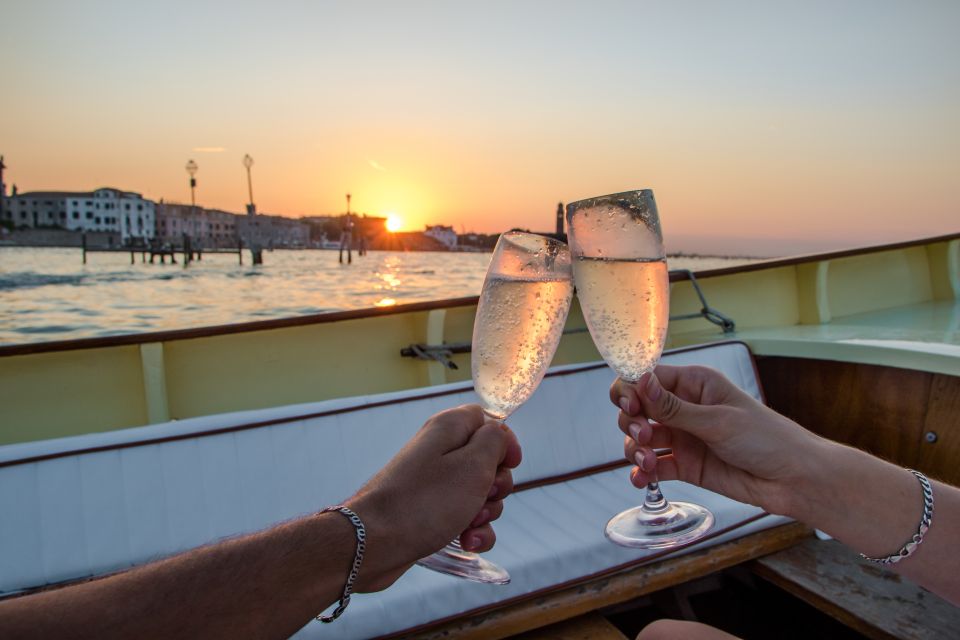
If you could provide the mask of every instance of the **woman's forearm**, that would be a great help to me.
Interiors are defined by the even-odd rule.
[[[808,454],[810,471],[803,482],[797,484],[792,516],[824,531],[855,550],[871,557],[883,557],[896,553],[917,532],[923,511],[922,488],[917,478],[905,469],[853,448],[819,439]],[[960,606],[960,555],[956,554],[957,533],[960,529],[960,490],[932,480],[935,503],[934,517],[922,543],[910,557],[889,567]]]

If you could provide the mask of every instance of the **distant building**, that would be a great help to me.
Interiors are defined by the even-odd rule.
[[[295,248],[310,246],[310,225],[290,218],[265,214],[241,214],[178,203],[158,203],[157,208],[157,236],[162,242],[177,245],[181,245],[184,236],[189,236],[192,246],[202,248],[221,248],[236,247],[241,239],[246,247],[255,244],[265,248]]]
[[[456,248],[457,244],[457,235],[452,226],[436,225],[428,225],[423,234],[440,242],[450,249]]]
[[[92,231],[118,234],[124,244],[146,242],[154,238],[156,222],[156,204],[137,193],[110,188],[101,188],[90,192],[46,191],[27,192],[13,195],[5,200],[3,212],[4,219],[18,228],[56,228],[79,231]]]
[[[255,215],[245,215],[237,217],[237,227],[239,236],[243,239],[245,244],[258,244],[264,248],[302,248],[310,246],[310,225],[302,221],[280,216],[259,213]]]
[[[229,248],[236,247],[238,243],[238,230],[237,221],[241,216],[225,211],[200,207],[192,207],[188,204],[160,202],[157,206],[157,237],[163,243],[177,245],[182,243],[184,235],[189,236],[192,246],[202,248]]]

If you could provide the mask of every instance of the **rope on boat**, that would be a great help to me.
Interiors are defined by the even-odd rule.
[[[695,313],[671,316],[669,320],[674,320],[693,319],[701,317],[716,325],[720,326],[725,334],[731,333],[735,331],[736,327],[734,320],[722,313],[710,307],[697,281],[695,274],[689,269],[673,270],[673,271],[685,274],[691,283],[700,301],[702,306],[699,312]]]

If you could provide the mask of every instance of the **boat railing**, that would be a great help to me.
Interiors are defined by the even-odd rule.
[[[456,343],[434,344],[413,343],[401,349],[399,354],[403,357],[415,358],[421,360],[438,362],[448,369],[457,371],[459,367],[452,359],[452,355],[470,353],[472,349],[471,342],[454,342]],[[687,269],[671,270],[671,275],[682,274],[691,284],[701,303],[701,309],[697,312],[669,316],[671,321],[702,318],[722,328],[724,334],[729,334],[735,331],[736,325],[733,319],[710,306],[692,271]],[[588,327],[564,328],[563,335],[569,335],[580,334],[588,332]]]

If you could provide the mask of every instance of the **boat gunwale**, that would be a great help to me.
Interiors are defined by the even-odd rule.
[[[0,459],[0,468],[27,464],[85,454],[119,450],[219,435],[331,416],[458,394],[472,389],[473,383],[468,380],[448,385],[444,390],[430,391],[373,402],[366,402],[320,411],[315,411],[259,420],[223,427],[218,427],[195,432],[155,437],[110,444],[84,447],[5,460]],[[767,397],[762,385],[756,357],[747,343],[741,340],[726,340],[712,343],[691,345],[667,350],[664,355],[685,353],[731,345],[742,345],[747,351],[754,376],[757,382],[761,402],[767,405]],[[593,473],[629,464],[625,459],[618,459],[566,473],[517,483],[517,487],[533,488],[577,478],[586,473]],[[609,367],[604,361],[595,361],[566,367],[546,372],[545,378],[563,377]]]
[[[477,305],[479,295],[455,298],[401,304],[388,307],[372,307],[283,318],[151,332],[7,345],[0,345],[0,357],[137,345],[230,335],[234,334],[315,325],[350,320],[373,318],[399,314]],[[738,274],[856,256],[928,245],[960,239],[960,232],[893,243],[782,258],[775,258],[742,265],[694,271],[671,271],[670,283],[690,280],[690,272],[698,279]]]

